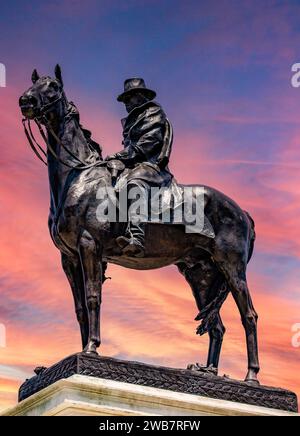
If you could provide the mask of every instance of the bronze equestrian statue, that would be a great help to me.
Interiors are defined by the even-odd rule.
[[[125,95],[119,97],[127,106],[129,113],[124,125],[124,150],[106,160],[102,159],[101,147],[91,138],[91,133],[81,126],[78,112],[74,104],[68,101],[65,94],[60,67],[56,66],[54,78],[47,76],[40,77],[35,69],[32,75],[33,85],[20,97],[19,104],[24,117],[23,122],[27,139],[34,152],[48,167],[50,190],[49,230],[54,243],[61,253],[62,265],[70,284],[74,298],[76,312],[81,332],[83,351],[87,353],[95,353],[100,344],[100,317],[101,291],[107,263],[113,263],[128,268],[143,270],[158,268],[174,264],[184,276],[191,287],[199,312],[195,320],[203,320],[197,330],[198,335],[208,332],[210,338],[207,368],[217,368],[225,329],[222,323],[219,311],[229,292],[231,292],[240,312],[246,336],[248,359],[248,370],[245,381],[258,383],[257,376],[259,369],[257,337],[257,315],[253,306],[246,278],[246,266],[252,255],[255,237],[254,223],[250,215],[224,194],[210,187],[204,186],[205,216],[214,230],[214,236],[198,233],[186,233],[183,225],[147,223],[140,229],[136,229],[131,224],[121,223],[99,222],[96,216],[98,204],[97,193],[99,186],[111,187],[114,183],[111,167],[121,159],[125,165],[129,183],[141,183],[148,173],[154,184],[169,185],[171,176],[167,167],[172,139],[171,127],[161,107],[152,101],[154,93],[146,89],[143,80],[135,83],[131,80],[125,86]],[[143,124],[156,117],[155,135],[150,131],[148,141],[147,132],[133,127],[140,116]],[[46,144],[46,151],[36,142],[29,121],[35,121]],[[135,87],[141,89],[132,91],[126,96],[126,91]]]

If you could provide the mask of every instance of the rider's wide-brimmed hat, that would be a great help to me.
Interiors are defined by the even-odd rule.
[[[156,95],[156,92],[146,87],[144,79],[140,78],[130,78],[124,81],[124,92],[117,97],[117,101],[123,102],[126,97],[127,97],[135,92],[140,92],[142,93],[150,100],[154,99]]]

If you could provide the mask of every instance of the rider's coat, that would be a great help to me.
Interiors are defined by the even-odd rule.
[[[152,101],[146,103],[133,109],[126,118],[122,120],[123,130],[123,140],[124,148],[121,152],[117,154],[117,158],[121,159],[130,170],[126,175],[127,183],[132,180],[141,180],[146,182],[153,186],[168,186],[172,179],[172,175],[166,166],[157,165],[163,156],[165,132],[167,120],[164,112],[160,105]]]

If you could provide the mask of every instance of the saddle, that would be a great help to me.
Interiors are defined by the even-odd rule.
[[[142,189],[149,194],[147,198],[148,206],[148,217],[146,222],[151,223],[167,224],[184,225],[187,233],[197,233],[212,238],[216,237],[213,228],[208,218],[205,214],[206,199],[204,187],[192,185],[181,185],[172,177],[171,182],[166,186],[159,188],[150,189],[146,182],[140,181],[139,184]],[[126,187],[126,171],[125,166],[120,160],[112,160],[107,162],[107,166],[111,173],[112,181],[112,185],[117,189],[115,189],[113,202],[119,207],[118,195],[120,191],[120,186]]]

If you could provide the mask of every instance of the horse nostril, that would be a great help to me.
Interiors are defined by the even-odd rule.
[[[36,97],[35,97],[31,95],[24,95],[20,97],[19,102],[20,107],[30,106],[31,107],[36,107],[37,105],[37,101]]]
[[[19,106],[24,106],[28,104],[28,100],[27,97],[23,96],[21,96],[19,100]]]

